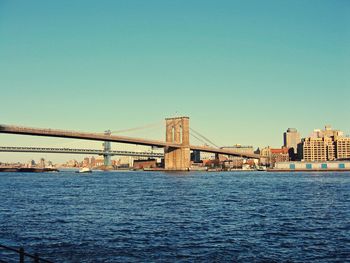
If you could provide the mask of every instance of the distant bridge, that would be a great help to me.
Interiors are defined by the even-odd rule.
[[[143,139],[124,136],[108,135],[100,133],[93,133],[53,129],[31,128],[18,126],[6,125],[0,125],[0,133],[16,134],[21,135],[28,135],[48,137],[52,137],[67,138],[88,140],[101,141],[107,141],[121,143],[134,144],[148,146],[165,147],[167,146],[177,148],[181,147],[181,144],[173,143],[168,143],[163,141]]]
[[[124,136],[107,135],[100,133],[95,133],[79,132],[62,130],[52,129],[29,128],[25,127],[4,125],[0,125],[0,133],[27,135],[41,136],[52,137],[69,138],[90,140],[105,141],[133,144],[151,146],[162,147],[181,148],[183,144],[177,143],[171,143],[162,141],[145,139],[140,138],[136,138]],[[228,149],[223,149],[205,146],[199,146],[189,145],[189,149],[204,152],[216,153],[249,158],[254,158],[259,159],[261,155],[255,154],[244,153]]]
[[[26,127],[4,125],[0,125],[0,133],[41,136],[79,139],[99,141],[105,141],[105,152],[108,152],[110,146],[108,142],[112,142],[132,144],[150,146],[154,146],[164,148],[164,153],[165,169],[170,170],[188,170],[190,167],[190,150],[235,156],[238,156],[248,158],[259,159],[260,155],[257,154],[245,153],[229,149],[224,149],[205,146],[198,146],[190,145],[189,136],[189,118],[187,117],[166,118],[166,141],[153,140],[123,136],[118,136],[109,134],[81,132],[53,129],[30,128]],[[110,156],[103,153],[106,163],[110,163]]]
[[[104,151],[105,150],[91,149],[83,149],[61,148],[57,148],[27,147],[0,147],[0,152],[15,152],[38,153],[53,153],[76,154],[99,155],[119,156],[123,156],[142,157],[147,157],[160,158],[165,157],[163,153],[148,152],[126,151],[116,151],[112,150],[108,152]]]

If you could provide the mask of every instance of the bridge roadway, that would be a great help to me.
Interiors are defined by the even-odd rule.
[[[124,156],[145,157],[151,157],[160,158],[165,157],[163,153],[146,152],[124,151],[114,151],[112,150],[108,152],[103,151],[105,150],[89,149],[83,149],[61,148],[53,148],[31,147],[0,147],[0,152],[17,152],[40,153],[54,153],[77,154],[100,155],[120,156]]]
[[[162,141],[156,140],[152,140],[140,138],[136,138],[124,136],[107,135],[100,133],[92,133],[51,129],[33,128],[17,126],[9,125],[0,125],[0,133],[38,136],[53,137],[68,138],[89,140],[100,141],[106,141],[122,143],[142,145],[150,146],[180,148],[185,146],[177,143],[170,143]],[[249,158],[259,159],[261,157],[257,154],[252,154],[242,153],[238,151],[231,150],[225,149],[220,149],[212,147],[202,146],[197,146],[189,145],[189,149],[205,152],[215,153],[235,156],[239,156]]]

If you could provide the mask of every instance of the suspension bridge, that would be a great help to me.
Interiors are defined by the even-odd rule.
[[[258,159],[261,157],[257,154],[244,153],[230,149],[224,149],[220,148],[207,138],[189,127],[189,117],[176,117],[174,118],[165,118],[166,134],[166,141],[148,139],[117,135],[112,135],[112,131],[107,131],[103,133],[97,133],[73,131],[54,129],[47,129],[26,127],[10,125],[0,125],[0,133],[9,134],[65,138],[91,140],[104,142],[104,149],[99,154],[103,155],[105,159],[105,163],[110,163],[111,149],[111,142],[124,143],[164,148],[164,161],[166,170],[186,170],[190,169],[190,151],[206,152],[234,156],[238,156],[248,158]],[[209,142],[212,146],[205,145],[205,146],[190,145],[190,130],[195,132],[191,134],[191,135],[199,140]],[[64,153],[68,152],[57,148],[53,148],[52,152],[56,150],[59,153]],[[128,129],[123,131],[129,131],[134,129]],[[37,153],[41,150],[37,149]],[[74,148],[70,150],[74,152]],[[14,151],[17,149],[11,149]]]

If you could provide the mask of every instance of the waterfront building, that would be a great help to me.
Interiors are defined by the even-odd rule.
[[[335,160],[335,148],[334,141],[330,138],[326,137],[320,138],[315,138],[310,137],[303,139],[303,140],[301,149],[299,146],[299,152],[301,152],[301,159],[305,160],[306,161],[320,161]]]
[[[276,162],[288,162],[290,159],[289,150],[287,147],[277,148],[266,147],[260,150],[260,161],[261,165],[270,166],[274,166]]]
[[[79,165],[78,161],[74,160],[69,160],[68,163],[67,161],[65,166],[68,167],[78,167]]]
[[[315,161],[331,161],[339,159],[346,159],[350,158],[350,137],[344,137],[344,133],[341,131],[332,129],[331,126],[327,125],[324,130],[315,130],[310,137],[304,138],[298,146],[298,152],[300,156],[300,159],[308,162]]]
[[[260,155],[261,151],[259,147],[254,151],[254,154],[256,154]]]
[[[244,159],[242,158],[236,158],[238,159],[228,160],[223,161],[223,168],[232,169],[242,169],[244,163]]]
[[[105,166],[104,165],[104,158],[99,156],[99,158],[98,156],[95,160],[95,167]]]
[[[31,160],[27,163],[27,167],[32,168],[30,167],[35,167],[36,165],[36,164],[35,160]]]
[[[195,162],[193,163],[197,163],[201,162],[201,156],[200,151],[196,150],[194,150],[191,154],[191,161]]]
[[[46,159],[42,158],[41,157],[39,167],[41,168],[45,168],[46,167],[45,160]]]
[[[274,164],[277,162],[283,162],[288,161],[290,160],[289,149],[286,147],[281,147],[283,148],[271,149],[271,163]]]
[[[283,142],[284,140],[283,146],[288,148],[292,150],[294,154],[298,154],[297,153],[298,144],[301,142],[301,138],[300,135],[295,128],[288,128],[286,132],[284,132],[283,137]]]
[[[152,168],[156,168],[157,166],[157,160],[155,159],[137,159],[139,160],[134,160],[133,165],[133,169],[139,169]]]
[[[336,151],[337,159],[349,159],[350,157],[350,137],[340,137],[342,138],[337,138],[336,143]]]
[[[90,159],[90,163],[91,167],[95,167],[96,165],[96,160],[94,156],[93,155]]]
[[[87,157],[83,159],[83,165],[82,163],[83,167],[89,167],[90,165],[90,159]]]
[[[254,151],[253,146],[247,145],[236,144],[232,146],[225,146],[220,148],[222,149],[233,150],[233,151],[244,154],[254,154]],[[244,158],[238,156],[234,156],[218,154],[216,159],[219,159],[220,162],[228,161],[232,161],[234,162],[229,162],[227,163],[238,164],[238,167],[244,160]]]
[[[200,160],[204,162],[205,161],[210,160],[214,160],[216,156],[215,155],[214,153],[202,152],[200,152]]]
[[[268,146],[269,147],[262,148],[260,151],[260,164],[265,166],[269,166],[270,164],[270,147]]]

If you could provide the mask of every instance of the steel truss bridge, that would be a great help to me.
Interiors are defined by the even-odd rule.
[[[122,156],[143,157],[160,158],[165,157],[163,153],[148,152],[126,151],[118,151],[112,150],[107,152],[103,150],[93,149],[84,149],[62,148],[58,148],[26,147],[0,147],[0,152],[12,152],[35,153],[53,153],[76,154],[100,155],[107,156],[105,155],[114,156]]]

